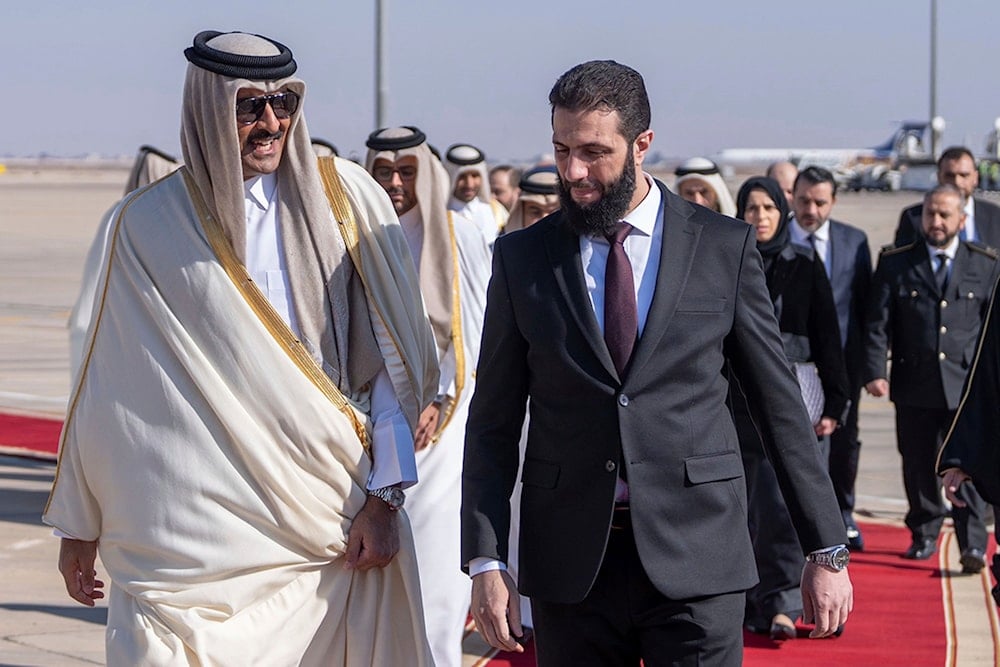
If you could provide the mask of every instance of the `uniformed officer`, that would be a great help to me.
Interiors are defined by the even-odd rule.
[[[904,485],[909,506],[905,521],[911,532],[912,543],[903,558],[925,560],[936,552],[936,541],[946,513],[935,471],[936,455],[957,409],[966,375],[973,362],[977,340],[1000,264],[996,250],[970,241],[960,241],[958,234],[965,222],[961,192],[952,185],[939,185],[925,195],[922,216],[922,239],[881,252],[870,293],[866,325],[866,390],[875,397],[888,394],[895,406],[898,449],[902,457]],[[981,516],[986,506],[970,484],[963,487],[967,507],[953,510],[964,573],[980,572],[985,562],[986,530]],[[886,380],[887,352],[892,356],[891,382]]]

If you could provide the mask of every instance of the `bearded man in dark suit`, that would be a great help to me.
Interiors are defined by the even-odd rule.
[[[728,364],[741,380],[777,474],[802,545],[809,558],[803,573],[804,616],[817,624],[812,636],[830,636],[845,622],[852,603],[841,516],[794,375],[784,355],[751,226],[682,200],[641,170],[653,138],[645,83],[636,71],[612,61],[593,61],[574,67],[559,78],[551,93],[553,138],[563,209],[527,229],[501,237],[496,244],[475,393],[470,409],[463,476],[463,561],[473,577],[472,608],[478,627],[492,646],[519,651],[518,590],[503,566],[508,554],[509,500],[518,470],[519,440],[529,398],[530,420],[522,477],[519,589],[531,598],[539,665],[618,664],[741,664],[745,591],[758,580],[747,526],[745,482],[736,433],[726,402]]]
[[[952,185],[962,193],[962,207],[966,217],[965,225],[959,236],[960,241],[973,241],[989,247],[1000,248],[1000,207],[990,202],[972,196],[979,183],[979,175],[974,156],[968,148],[961,146],[954,146],[945,150],[937,162],[937,182],[942,185]],[[894,245],[898,247],[923,239],[922,218],[923,202],[903,209],[894,237]]]

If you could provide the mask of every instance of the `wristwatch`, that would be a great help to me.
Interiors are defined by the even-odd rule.
[[[806,558],[807,561],[824,566],[836,572],[840,572],[846,568],[850,559],[850,551],[844,546],[839,546],[831,550],[810,553]]]
[[[386,503],[391,511],[397,511],[403,507],[405,500],[405,494],[402,489],[396,486],[388,486],[368,491],[368,495],[378,498]]]

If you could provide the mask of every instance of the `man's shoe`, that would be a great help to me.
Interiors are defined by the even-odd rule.
[[[864,540],[859,529],[856,525],[849,524],[846,529],[849,550],[853,552],[864,552]]]
[[[928,560],[936,551],[936,539],[924,538],[914,540],[902,557],[905,559],[916,560]]]
[[[980,549],[972,547],[967,549],[962,552],[960,559],[963,574],[978,574],[985,566],[985,553]]]
[[[772,619],[769,631],[770,638],[775,641],[782,641],[790,639],[795,639],[797,636],[797,631],[793,620],[786,614],[780,613],[775,615]]]

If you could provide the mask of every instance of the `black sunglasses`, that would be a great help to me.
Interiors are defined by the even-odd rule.
[[[236,119],[240,124],[248,125],[259,121],[265,110],[266,105],[270,104],[272,111],[277,119],[286,119],[296,112],[300,99],[299,95],[291,91],[283,92],[241,99],[236,102]]]

